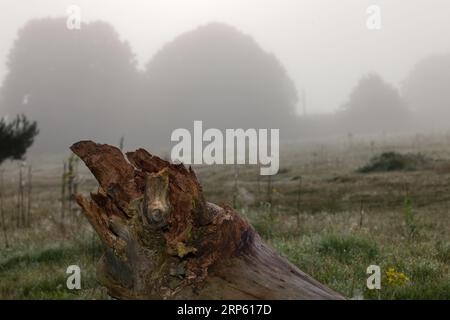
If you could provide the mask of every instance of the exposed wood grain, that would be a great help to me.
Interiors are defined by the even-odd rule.
[[[141,149],[126,154],[127,160],[118,148],[89,141],[80,141],[70,148],[82,159],[99,182],[99,190],[88,199],[78,194],[76,199],[107,249],[98,266],[98,278],[112,297],[123,299],[342,299],[343,297],[310,277],[280,256],[260,238],[251,225],[237,214],[230,206],[221,207],[208,202],[204,199],[201,187],[193,170],[182,165],[174,165]]]

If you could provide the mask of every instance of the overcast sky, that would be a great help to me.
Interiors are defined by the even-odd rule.
[[[211,21],[217,21],[230,24],[250,35],[267,51],[274,53],[285,66],[300,92],[304,89],[307,97],[308,113],[320,113],[333,111],[345,101],[350,91],[361,75],[370,71],[375,71],[388,81],[398,86],[417,61],[431,54],[450,52],[450,0],[387,0],[383,1],[351,0],[165,0],[83,0],[0,0],[0,80],[5,76],[5,59],[19,28],[28,20],[36,17],[65,16],[67,7],[74,3],[82,8],[82,18],[85,22],[100,19],[112,23],[123,39],[128,40],[141,65],[145,64],[161,46],[179,34]],[[370,30],[366,27],[367,9],[371,5],[378,5],[381,9],[381,30]]]

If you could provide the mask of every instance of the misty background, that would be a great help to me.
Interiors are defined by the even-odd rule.
[[[181,127],[192,128],[193,120],[204,120],[204,127],[229,128],[280,128],[281,138],[290,140],[351,134],[368,135],[437,131],[446,133],[449,129],[450,103],[450,18],[450,3],[444,0],[382,1],[347,0],[343,1],[155,1],[4,1],[0,3],[1,26],[0,33],[0,116],[14,117],[19,112],[38,122],[40,132],[33,151],[65,151],[70,144],[82,138],[117,144],[124,135],[126,147],[163,148],[169,146],[171,130]],[[67,7],[73,4],[80,6],[82,13],[82,30],[70,30],[66,28]],[[368,7],[375,4],[381,8],[381,30],[369,30],[366,25]]]

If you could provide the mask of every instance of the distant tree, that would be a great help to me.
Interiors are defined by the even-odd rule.
[[[126,42],[122,41],[112,26],[103,22],[92,22],[82,25],[80,30],[69,30],[66,26],[66,18],[46,18],[31,20],[20,30],[7,58],[7,72],[0,95],[2,95],[2,109],[7,114],[23,113],[38,122],[41,132],[36,142],[36,149],[64,150],[74,141],[88,138],[104,141],[116,142],[123,133],[128,133],[125,129],[129,116],[133,109],[138,77],[134,55]]]
[[[338,113],[338,117],[341,119],[341,123],[344,127],[341,129],[348,132],[363,133],[372,133],[400,131],[405,129],[410,119],[410,114],[406,104],[401,97],[398,91],[391,85],[387,83],[377,74],[371,73],[361,78],[359,82],[350,95],[349,100]]]
[[[439,126],[448,128],[448,119],[450,116],[450,54],[443,54],[428,57],[418,62],[405,80],[402,87],[402,92],[405,99],[413,111],[417,113],[418,117],[422,122],[426,122],[434,127]]]
[[[146,105],[159,109],[157,113],[160,119],[158,132],[164,132],[166,137],[174,127],[192,127],[193,120],[203,120],[206,127],[225,128],[280,128],[281,137],[286,136],[288,130],[297,125],[296,118],[297,91],[283,66],[274,55],[263,50],[254,39],[231,26],[219,23],[209,23],[189,32],[183,33],[167,44],[153,57],[146,67],[144,82]]]
[[[38,133],[37,122],[31,122],[23,115],[18,115],[14,120],[9,122],[4,117],[0,121],[0,164],[9,159],[19,160],[22,159],[27,150],[33,143],[35,137]]]

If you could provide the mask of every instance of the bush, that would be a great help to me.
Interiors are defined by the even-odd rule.
[[[385,152],[380,155],[375,156],[370,160],[368,164],[356,170],[361,173],[382,172],[396,171],[405,170],[416,170],[420,168],[425,166],[430,160],[421,154],[402,154],[394,152]]]
[[[29,147],[33,144],[35,136],[39,133],[36,122],[31,122],[23,115],[18,115],[13,121],[7,122],[3,117],[0,121],[0,164],[8,159],[21,160]]]

